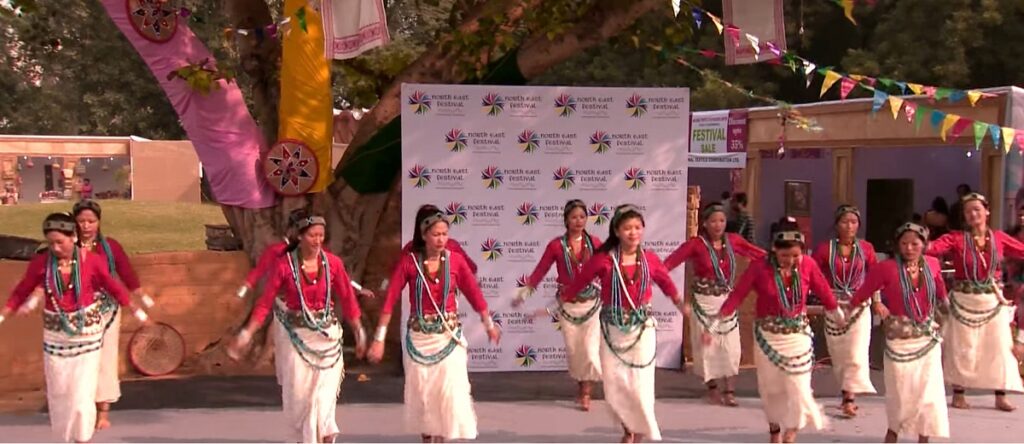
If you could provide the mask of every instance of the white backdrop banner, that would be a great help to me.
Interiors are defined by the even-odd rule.
[[[490,345],[478,317],[464,299],[458,305],[469,342],[470,371],[565,370],[565,345],[553,319],[533,319],[530,314],[552,303],[555,297],[554,266],[534,296],[518,310],[510,306],[517,289],[538,263],[549,240],[564,233],[561,208],[574,197],[586,201],[590,218],[589,231],[604,240],[615,205],[633,202],[646,212],[646,247],[664,258],[685,239],[689,89],[536,87],[404,84],[402,88],[402,243],[412,240],[412,222],[419,206],[430,202],[443,209],[451,221],[450,236],[458,241],[479,266],[478,281],[503,335],[500,346]],[[681,358],[682,318],[667,298],[655,289],[654,306],[658,324],[658,366],[678,368]],[[683,267],[673,273],[674,282],[683,291]],[[402,297],[404,314],[410,312],[407,287]]]

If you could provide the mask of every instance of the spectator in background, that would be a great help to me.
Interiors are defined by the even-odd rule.
[[[943,197],[939,196],[933,200],[930,208],[925,213],[923,217],[923,223],[929,230],[929,241],[934,240],[949,232],[950,212],[949,207],[946,201]]]
[[[89,178],[83,178],[83,183],[80,190],[81,200],[92,199],[93,195],[93,187]]]
[[[949,230],[963,230],[963,211],[961,202],[961,198],[972,192],[971,186],[963,183],[957,186],[956,191],[957,195],[955,201],[949,210],[948,227]]]
[[[720,194],[721,200],[720,204],[726,209],[725,213],[727,221],[732,218],[732,210],[731,201],[732,195],[730,191],[725,191]]]
[[[742,193],[733,194],[730,200],[730,204],[731,214],[728,222],[726,231],[739,234],[750,243],[754,243],[754,235],[755,231],[754,222],[747,209],[748,202],[746,193]]]

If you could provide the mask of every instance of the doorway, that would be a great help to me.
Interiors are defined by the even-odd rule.
[[[875,248],[879,252],[891,253],[895,246],[893,240],[895,230],[901,225],[911,220],[914,206],[914,179],[869,179],[867,181],[866,238]]]

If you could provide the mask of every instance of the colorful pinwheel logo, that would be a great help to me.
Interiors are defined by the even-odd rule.
[[[589,140],[591,148],[593,149],[595,153],[602,154],[610,150],[611,144],[611,138],[609,134],[604,131],[596,131],[590,136]]]
[[[481,178],[483,181],[485,187],[492,190],[497,189],[502,185],[504,178],[504,174],[502,170],[495,166],[489,166],[481,172]]]
[[[481,102],[484,112],[489,116],[497,116],[504,110],[505,102],[503,97],[496,93],[488,93],[483,97]]]
[[[415,188],[424,188],[431,182],[431,172],[429,168],[417,164],[408,171],[408,177],[412,182]]]
[[[549,315],[550,321],[553,325],[556,331],[560,331],[562,328],[561,324],[557,315],[553,313]]]
[[[449,151],[454,152],[459,152],[464,151],[467,146],[467,142],[468,140],[466,134],[459,129],[452,129],[446,133],[445,138],[446,145]]]
[[[524,130],[518,135],[517,140],[519,146],[524,153],[532,153],[536,151],[540,144],[540,135],[531,130]]]
[[[517,289],[527,287],[528,275],[524,274],[520,274],[516,279],[516,280],[515,284]]]
[[[564,190],[569,190],[575,183],[575,173],[571,168],[562,166],[557,169],[553,172],[553,179],[555,182],[557,189]]]
[[[520,224],[525,225],[532,225],[536,223],[539,217],[539,211],[532,203],[524,202],[518,208],[516,212]]]
[[[492,312],[491,315],[494,325],[500,329],[503,329],[503,316],[507,316],[502,313],[498,312]]]
[[[611,208],[601,203],[593,203],[587,210],[587,214],[591,222],[596,225],[603,225],[607,223],[611,216]]]
[[[515,350],[516,362],[522,367],[529,367],[536,363],[537,359],[537,352],[533,347],[526,345],[521,345]]]
[[[481,251],[485,260],[491,262],[496,261],[503,255],[503,247],[500,241],[493,238],[487,238],[481,245]]]
[[[643,117],[647,111],[647,101],[643,97],[635,93],[626,99],[626,106],[630,116],[636,118]]]
[[[459,202],[451,202],[445,207],[444,212],[450,223],[454,225],[459,225],[463,223],[467,220],[467,209]]]
[[[626,170],[624,175],[627,186],[630,190],[640,190],[646,183],[646,172],[642,169],[632,167]]]
[[[408,99],[408,104],[414,112],[416,114],[426,114],[431,108],[432,100],[430,95],[420,91],[415,91]]]
[[[555,98],[555,109],[559,116],[564,117],[570,117],[576,110],[576,102],[573,96],[566,93],[561,94]]]

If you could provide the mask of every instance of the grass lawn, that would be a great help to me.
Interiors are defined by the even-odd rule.
[[[205,250],[205,224],[225,224],[226,220],[219,206],[214,204],[134,202],[125,200],[101,200],[103,233],[117,239],[129,253]],[[11,206],[0,206],[0,233],[37,239],[42,239],[41,224],[46,215],[52,212],[71,210],[72,203],[22,204]]]

